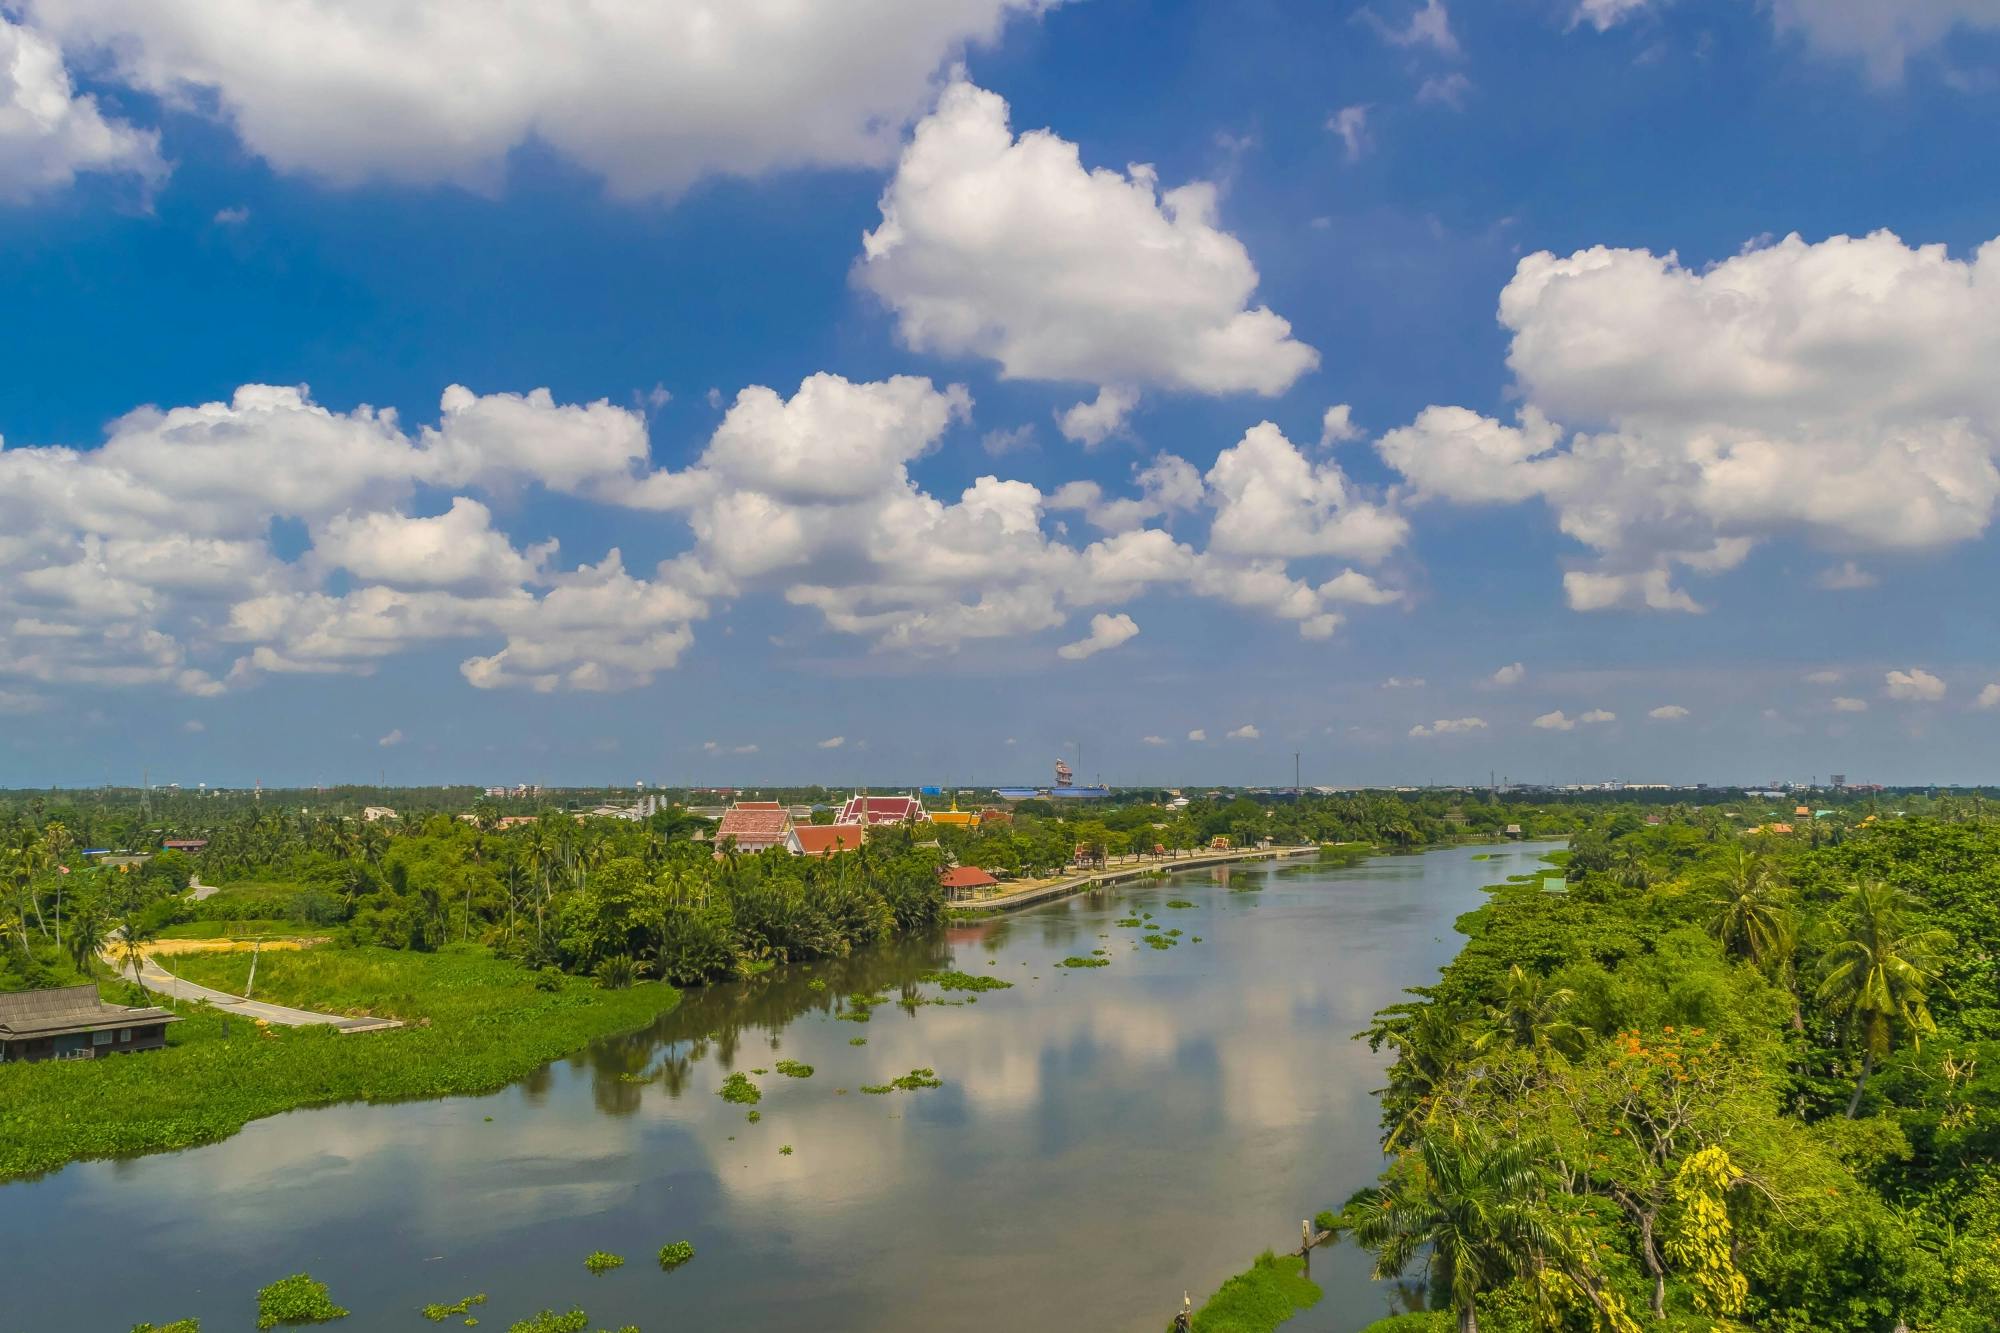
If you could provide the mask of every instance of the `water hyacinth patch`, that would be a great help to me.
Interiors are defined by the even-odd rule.
[[[957,971],[931,971],[920,975],[919,982],[935,984],[945,991],[984,991],[1010,988],[1013,984],[993,977],[978,976]]]
[[[1167,902],[1165,906],[1170,909],[1189,909],[1197,906],[1194,902],[1182,899],[1175,899]]]
[[[269,1329],[280,1326],[319,1323],[345,1318],[350,1312],[331,1301],[326,1284],[314,1280],[307,1273],[298,1273],[278,1280],[258,1292],[258,1329]]]
[[[694,1257],[694,1248],[690,1242],[683,1240],[670,1243],[662,1247],[658,1254],[659,1267],[664,1271],[671,1271],[688,1262]]]
[[[761,1100],[761,1090],[741,1071],[727,1075],[717,1093],[726,1101],[737,1104],[754,1104]]]
[[[622,1267],[626,1261],[622,1256],[602,1251],[594,1251],[586,1257],[584,1264],[587,1270],[594,1274],[601,1274]]]
[[[783,1059],[776,1062],[775,1068],[779,1074],[793,1078],[806,1078],[811,1077],[814,1071],[813,1066],[792,1059]]]
[[[483,1292],[463,1299],[453,1304],[434,1303],[423,1306],[420,1311],[424,1318],[433,1322],[441,1322],[454,1316],[466,1316],[472,1307],[484,1304],[488,1298]]]
[[[1088,968],[1109,966],[1108,959],[1103,957],[1070,956],[1060,961],[1059,966],[1074,968]]]

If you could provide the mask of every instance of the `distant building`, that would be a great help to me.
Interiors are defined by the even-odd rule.
[[[959,811],[955,797],[949,810],[942,812],[930,812],[929,819],[933,824],[969,828],[977,828],[981,822],[981,816],[976,813]]]
[[[362,812],[362,821],[371,823],[385,820],[395,820],[399,817],[393,808],[378,806],[366,806]]]
[[[906,795],[876,796],[855,795],[847,801],[835,819],[836,825],[855,825],[870,826],[920,822],[928,818],[919,797]]]
[[[786,807],[775,801],[745,801],[734,804],[723,816],[713,833],[713,839],[719,848],[726,839],[733,839],[736,850],[746,853],[757,853],[773,847],[782,847],[795,856],[801,850],[791,815]]]
[[[197,853],[205,849],[209,841],[205,839],[168,839],[161,844],[163,850],[172,851],[180,851],[186,853]]]
[[[800,855],[812,857],[822,857],[857,850],[866,837],[866,829],[858,826],[794,824],[792,832]]]
[[[130,1008],[102,1002],[93,983],[72,987],[0,994],[0,1063],[57,1059],[91,1059],[110,1054],[163,1048],[165,1027],[180,1018],[167,1010],[156,1008]]]
[[[1504,835],[1510,838],[1519,839],[1524,837],[1524,832],[1522,826],[1516,822],[1505,826]]]
[[[990,874],[981,868],[966,866],[958,866],[946,869],[940,873],[940,885],[944,888],[949,899],[956,900],[967,898],[979,891],[997,887],[999,882]]]

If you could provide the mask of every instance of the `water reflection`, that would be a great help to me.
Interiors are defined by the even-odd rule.
[[[1508,870],[1454,850],[1351,867],[1234,868],[1121,886],[1003,920],[953,926],[933,937],[695,993],[648,1031],[600,1044],[491,1097],[301,1112],[258,1123],[225,1144],[182,1154],[75,1166],[50,1178],[0,1189],[0,1232],[36,1283],[15,1287],[0,1332],[127,1328],[139,1320],[200,1316],[211,1329],[245,1328],[248,1293],[277,1275],[308,1268],[373,1327],[393,1327],[419,1304],[486,1290],[493,1326],[545,1305],[583,1304],[595,1325],[908,1331],[1016,1327],[1157,1330],[1183,1287],[1205,1289],[1373,1176],[1380,1058],[1347,1038],[1406,985],[1424,982],[1455,946],[1449,923]],[[1297,1328],[1344,1333],[1390,1308],[1355,1254],[1320,1256],[1314,1274],[1337,1289]],[[948,966],[1013,982],[1012,989],[945,997],[918,977]],[[716,1095],[725,1074],[757,1070],[760,1122]],[[95,1281],[88,1256],[104,1234],[118,1234],[127,1284]],[[944,1087],[871,1096],[860,1089],[921,1067],[937,1069]],[[686,1238],[700,1257],[667,1279],[647,1259],[664,1241]],[[627,1254],[627,1269],[593,1280],[580,1260],[596,1247]],[[854,994],[887,995],[863,1023],[844,1020]],[[1105,948],[1109,967],[1071,970],[1057,962]],[[778,1074],[779,1053],[815,1067],[809,1079]],[[1172,948],[1149,949],[1140,935],[1180,929]],[[1150,912],[1144,929],[1114,925]]]

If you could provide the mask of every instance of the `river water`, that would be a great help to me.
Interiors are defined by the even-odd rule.
[[[1455,917],[1481,902],[1480,887],[1533,866],[1544,845],[1440,850],[1342,868],[1261,863],[1112,888],[860,956],[697,992],[649,1031],[600,1045],[492,1096],[301,1111],[256,1122],[225,1143],[180,1153],[74,1165],[46,1178],[0,1187],[0,1333],[123,1333],[137,1322],[199,1316],[205,1333],[252,1329],[255,1288],[301,1269],[328,1283],[355,1330],[429,1328],[416,1307],[487,1292],[480,1326],[497,1330],[542,1307],[587,1309],[594,1328],[752,1331],[1160,1330],[1188,1289],[1198,1300],[1263,1248],[1296,1245],[1300,1219],[1338,1203],[1378,1171],[1376,1089],[1387,1061],[1350,1036],[1456,952]],[[1327,1298],[1288,1330],[1351,1333],[1389,1310],[1390,1292],[1367,1281],[1362,1257],[1344,1246],[1314,1256]],[[1014,982],[963,1005],[898,1006],[901,993],[957,999],[915,979],[944,966]],[[716,1093],[726,1073],[757,1069],[759,1124]],[[934,1069],[943,1087],[869,1096],[859,1090],[920,1067]],[[1174,948],[1154,950],[1116,919],[1151,912],[1149,928],[1182,930]],[[856,990],[890,994],[865,1024],[835,1018]],[[654,1253],[679,1238],[695,1244],[695,1261],[663,1275]],[[581,1261],[599,1248],[627,1256],[624,1269],[592,1277]],[[1057,961],[1101,947],[1109,966],[1069,970]],[[809,1079],[778,1075],[780,1057],[814,1066]]]

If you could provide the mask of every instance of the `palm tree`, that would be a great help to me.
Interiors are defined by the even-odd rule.
[[[109,926],[109,917],[102,902],[96,896],[86,895],[72,899],[72,911],[65,948],[79,973],[90,976],[93,962],[105,945]]]
[[[1709,899],[1711,914],[1707,923],[1708,932],[1730,953],[1749,960],[1761,969],[1780,954],[1792,931],[1770,862],[1746,849],[1739,849],[1719,892]]]
[[[1544,1146],[1518,1140],[1491,1142],[1478,1133],[1460,1137],[1427,1135],[1389,1171],[1381,1185],[1355,1195],[1334,1221],[1334,1233],[1349,1233],[1376,1256],[1372,1275],[1379,1280],[1399,1278],[1421,1256],[1433,1288],[1448,1295],[1461,1333],[1477,1333],[1477,1302],[1482,1295],[1540,1267],[1560,1247],[1542,1204],[1546,1181],[1538,1161],[1547,1151]]]
[[[1468,1022],[1439,1003],[1393,1006],[1383,1012],[1365,1034],[1373,1051],[1385,1044],[1395,1047],[1399,1055],[1390,1072],[1390,1086],[1383,1095],[1384,1111],[1396,1119],[1384,1143],[1384,1151],[1393,1151],[1398,1143],[1413,1131],[1429,1129],[1474,1042]]]
[[[1583,1044],[1585,1031],[1562,1016],[1575,999],[1574,990],[1552,986],[1546,978],[1526,971],[1517,963],[1511,966],[1503,987],[1500,1004],[1486,1006],[1486,1014],[1495,1026],[1475,1043],[1479,1048],[1502,1036],[1516,1047],[1534,1050],[1552,1048],[1571,1054]]]
[[[1927,1006],[1927,991],[1937,980],[1944,954],[1954,946],[1952,935],[1941,929],[1920,927],[1909,919],[1906,899],[1894,886],[1866,881],[1850,888],[1846,902],[1850,916],[1845,937],[1829,951],[1817,997],[1843,1019],[1862,1046],[1863,1064],[1846,1115],[1851,1119],[1857,1115],[1866,1083],[1877,1061],[1889,1054],[1898,1036],[1907,1034],[1913,1047],[1936,1028]]]

